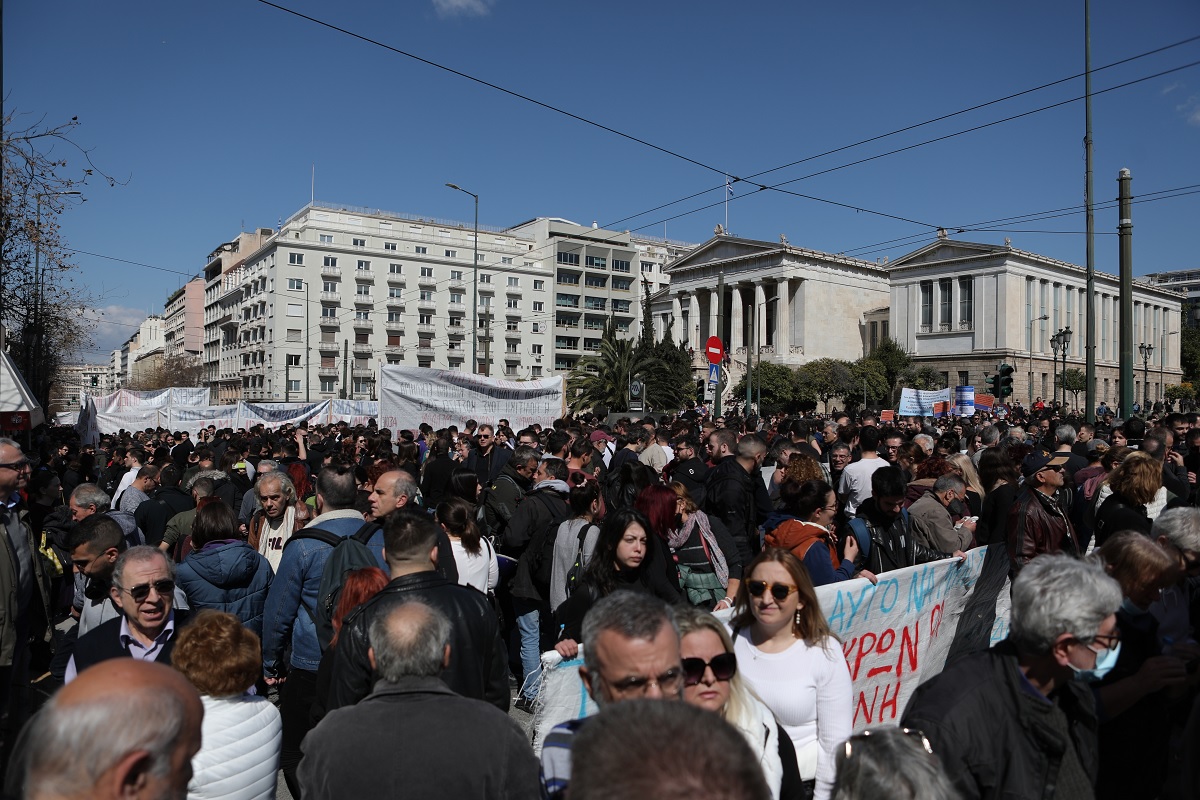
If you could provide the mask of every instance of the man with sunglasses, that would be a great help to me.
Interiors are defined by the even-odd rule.
[[[153,661],[169,665],[177,632],[187,621],[187,611],[175,608],[175,581],[174,566],[164,552],[153,546],[141,545],[127,550],[118,557],[113,568],[110,596],[121,615],[98,626],[78,639],[66,671],[65,682],[69,683],[81,672],[94,664],[113,658],[130,657],[142,661]]]
[[[1059,491],[1065,484],[1064,469],[1069,458],[1063,454],[1036,453],[1027,457],[1021,465],[1025,483],[1009,512],[1007,531],[1010,570],[1014,575],[1035,557],[1044,553],[1080,554],[1074,529],[1059,496]]]
[[[488,424],[478,426],[477,445],[466,458],[465,466],[475,471],[480,485],[485,486],[491,485],[499,476],[503,468],[511,458],[513,451],[506,447],[496,447],[494,428]]]
[[[1098,563],[1061,554],[1041,555],[1030,561],[1012,583],[1009,637],[990,649],[958,660],[915,690],[904,712],[901,725],[924,733],[963,798],[1092,798],[1099,764],[1098,713],[1095,695],[1087,683],[1102,679],[1117,661],[1121,644],[1115,613],[1122,603],[1121,587]]]
[[[629,591],[617,591],[598,601],[587,613],[582,625],[584,666],[579,668],[579,674],[589,694],[603,713],[607,706],[633,699],[680,700],[686,676],[681,662],[679,632],[673,612],[667,604],[651,595]],[[541,756],[543,796],[551,799],[565,797],[571,780],[571,755],[574,736],[587,721],[585,717],[557,725],[546,735]]]

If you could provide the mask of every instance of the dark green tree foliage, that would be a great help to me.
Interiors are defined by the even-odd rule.
[[[860,359],[850,364],[851,386],[845,397],[845,404],[856,409],[863,401],[865,391],[867,405],[889,405],[892,385],[887,381],[885,364],[870,357]]]
[[[764,414],[779,411],[791,412],[795,410],[798,399],[796,395],[797,384],[795,370],[782,365],[762,361],[750,371],[753,382],[754,399],[757,403],[761,392],[761,409]],[[732,391],[734,398],[744,398],[746,391],[746,376],[744,375]]]
[[[911,367],[911,359],[908,353],[902,349],[898,343],[889,336],[885,336],[878,344],[875,350],[866,358],[880,363],[884,371],[884,376],[888,386],[889,395],[887,399],[891,405],[899,378]]]
[[[1195,384],[1200,383],[1200,328],[1193,328],[1185,326],[1181,330],[1181,350],[1180,355],[1182,372],[1185,380]]]
[[[814,399],[824,404],[824,410],[828,414],[830,401],[835,397],[844,397],[854,390],[850,363],[842,360],[822,357],[798,368],[798,392],[801,399]]]
[[[946,383],[941,373],[930,366],[920,366],[907,370],[901,377],[902,384],[907,387],[925,391],[946,389]]]
[[[569,406],[575,412],[604,406],[614,413],[628,411],[628,386],[631,378],[639,378],[645,385],[645,400],[648,407],[655,410],[678,410],[693,393],[689,356],[685,348],[663,341],[643,350],[634,340],[619,338],[611,322],[605,328],[598,353],[580,359],[567,378],[567,393]]]
[[[1060,378],[1060,385],[1073,394],[1073,405],[1079,407],[1079,394],[1086,391],[1087,385],[1085,372],[1077,368],[1069,368],[1064,372]]]

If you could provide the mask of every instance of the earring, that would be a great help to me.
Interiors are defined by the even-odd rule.
[[[798,629],[801,625],[801,615],[800,613],[801,609],[797,608],[794,619],[795,619],[795,625]]]

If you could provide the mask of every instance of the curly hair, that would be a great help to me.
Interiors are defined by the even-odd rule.
[[[811,480],[825,480],[825,474],[817,460],[810,455],[803,453],[793,453],[784,472],[784,482],[793,482],[797,484],[801,484]]]
[[[201,694],[216,697],[240,695],[254,685],[261,673],[261,645],[259,637],[244,626],[235,615],[210,609],[203,609],[179,633],[171,656],[172,666],[179,670]]]

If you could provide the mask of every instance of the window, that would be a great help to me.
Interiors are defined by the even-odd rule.
[[[337,267],[338,259],[334,256],[325,256],[323,259],[323,266],[328,267]]]
[[[423,246],[415,246],[415,253],[420,254],[427,254],[428,252],[427,247]]]
[[[479,304],[484,307],[491,307],[493,298],[490,296],[481,296],[479,299]]]
[[[432,315],[424,314],[420,314],[418,320],[418,324],[423,325],[432,325]]]
[[[492,275],[485,273],[479,274],[479,282],[482,284],[491,284],[492,280],[491,281]]]
[[[654,262],[643,261],[639,263],[642,273],[653,272],[655,266]]]
[[[614,259],[612,265],[612,270],[615,272],[630,273],[630,262],[626,260]]]
[[[967,371],[958,371],[958,386],[965,386],[969,385],[969,375]]]
[[[429,290],[420,290],[419,295],[419,300],[423,302],[434,302],[433,292]]]
[[[462,323],[464,318],[459,316],[450,316],[448,320],[448,328],[460,328],[464,327]]]
[[[359,238],[352,238],[352,246],[357,247],[366,247],[366,240]]]
[[[334,331],[324,331],[324,329],[321,333],[321,337],[320,341],[323,343],[335,343],[337,335]]]
[[[401,342],[401,336],[398,334],[387,334],[387,346],[391,347],[395,347],[400,346]]]
[[[370,297],[371,293],[370,290],[371,288],[370,284],[358,284],[356,287],[356,295],[360,297]]]
[[[339,290],[339,284],[334,281],[323,281],[322,286],[322,291],[328,293],[337,293]]]
[[[420,277],[425,278],[433,277],[433,266],[422,266],[420,269]]]
[[[304,290],[304,283],[303,279],[295,278],[288,278],[288,290]]]
[[[533,312],[540,312],[544,311],[544,302],[538,301],[533,301]]]
[[[939,326],[943,329],[947,329],[951,324],[952,279],[945,278],[939,280]]]
[[[920,332],[928,332],[932,330],[933,308],[933,281],[920,281]]]
[[[585,286],[593,288],[604,288],[607,283],[607,276],[596,276],[588,275],[585,280]]]
[[[506,353],[512,353],[514,354],[518,352],[518,347],[517,343],[513,342],[508,342],[506,345]]]
[[[446,258],[457,258],[457,251],[455,250],[447,249],[443,252]]]
[[[476,262],[482,262],[486,260],[486,254],[482,253],[475,253]]]
[[[531,375],[536,378],[538,377],[542,377],[543,373],[543,368],[540,366],[533,366],[532,369]]]
[[[286,333],[286,341],[293,342],[298,342],[302,341],[302,329],[288,329]]]
[[[300,253],[289,253],[289,263],[293,265],[303,265],[304,261],[304,255]]]
[[[329,244],[333,243],[334,239],[333,235],[329,234],[319,234],[319,242]]]
[[[631,279],[626,279],[614,278],[613,280],[612,289],[617,290],[628,291],[631,286]]]
[[[370,317],[370,312],[366,310],[355,310],[355,319],[359,321],[369,321]]]
[[[286,316],[291,317],[303,317],[304,315],[303,305],[299,303],[294,304],[290,303],[287,305]]]
[[[533,286],[534,290],[539,291],[544,290],[544,280],[533,280]]]
[[[322,306],[322,317],[326,319],[336,319],[338,310],[337,307],[331,306]]]
[[[384,242],[384,251],[397,251],[397,243],[393,242]]]
[[[960,278],[959,285],[959,309],[960,325],[968,327],[972,326],[973,322],[973,278]],[[961,385],[967,385],[964,381]]]
[[[520,287],[520,278],[511,276],[507,278],[507,286],[513,288]]]
[[[510,319],[506,321],[506,331],[514,332],[519,330],[519,324],[516,320]]]
[[[389,288],[388,293],[389,298],[395,299],[399,299],[402,295],[402,288],[393,286]]]
[[[336,391],[336,377],[320,377],[320,391],[324,393],[331,393]]]
[[[301,381],[298,379],[288,379],[287,382],[287,388],[288,392],[299,392],[301,388]]]
[[[507,265],[513,264],[513,259],[510,257],[501,257],[501,263]]]
[[[559,252],[557,255],[557,263],[566,265],[579,266],[580,260],[578,253]]]
[[[589,267],[600,269],[605,269],[607,265],[607,260],[605,257],[591,256],[587,256],[585,260],[585,265]]]
[[[535,355],[539,355],[543,354],[543,344],[532,344],[531,347],[531,353]]]
[[[357,332],[355,335],[355,344],[370,344],[370,333],[366,332]]]
[[[392,323],[397,323],[402,322],[402,312],[393,310],[387,312],[387,322]]]
[[[449,302],[453,304],[459,304],[463,303],[463,299],[464,295],[460,292],[451,292],[449,296],[450,297]]]
[[[463,281],[463,270],[451,270],[450,277],[451,281]]]
[[[367,378],[355,378],[353,381],[353,393],[357,395],[371,395],[374,391],[374,384],[373,379]]]
[[[357,271],[369,271],[371,267],[371,262],[368,260],[357,260]]]
[[[402,265],[398,263],[389,263],[389,273],[391,274],[398,275],[402,274]]]
[[[506,308],[515,310],[519,308],[519,300],[515,298],[508,298]]]

